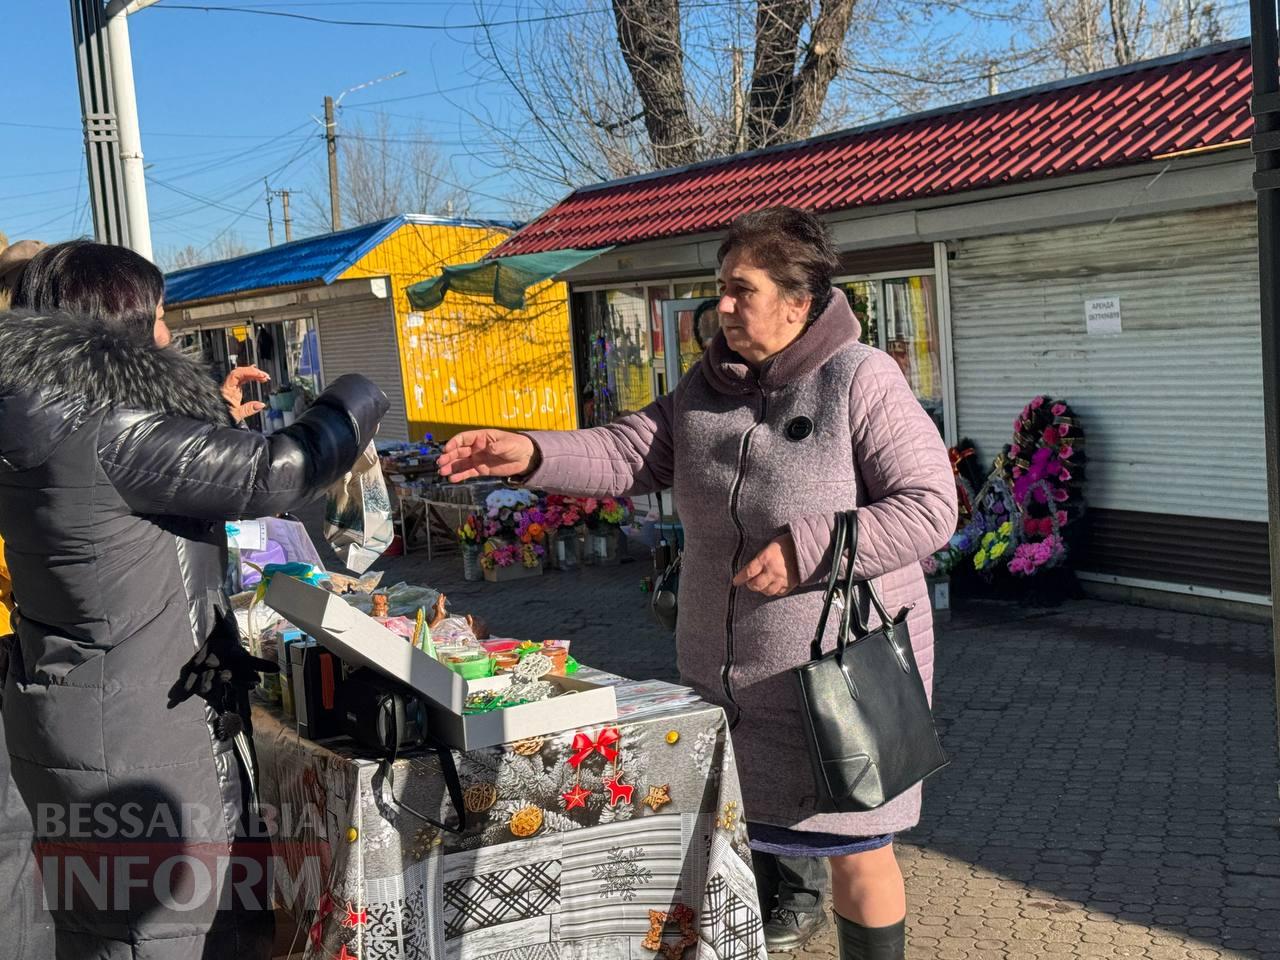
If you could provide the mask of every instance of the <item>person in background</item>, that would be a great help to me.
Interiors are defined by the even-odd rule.
[[[58,957],[268,958],[272,944],[271,900],[256,874],[267,848],[258,819],[247,693],[265,664],[244,652],[222,583],[227,560],[225,521],[296,510],[346,473],[374,435],[389,402],[370,380],[350,375],[339,378],[295,424],[268,437],[234,428],[227,402],[201,363],[173,348],[163,317],[163,277],[152,263],[122,247],[75,241],[46,248],[29,261],[13,293],[13,311],[0,317],[0,534],[5,536],[16,604],[14,640],[2,708],[13,778],[36,821],[43,856],[72,871],[89,841],[90,868],[106,856],[116,878],[106,910],[91,892],[66,885],[63,870],[54,870],[52,898]],[[189,873],[164,868],[180,857],[195,865]]]
[[[791,670],[807,660],[823,602],[822,579],[830,567],[835,516],[856,507],[860,531],[856,574],[876,579],[888,610],[913,607],[908,620],[917,662],[927,685],[932,677],[932,617],[920,560],[949,540],[956,523],[956,489],[944,443],[891,357],[858,341],[859,328],[843,292],[831,286],[839,263],[822,222],[802,211],[778,206],[738,217],[719,249],[719,333],[671,394],[605,427],[567,432],[468,431],[449,440],[439,461],[441,473],[456,481],[479,475],[517,478],[533,487],[582,496],[638,495],[672,488],[685,535],[677,627],[677,661],[682,681],[726,710],[732,729],[763,908],[772,912],[765,933],[769,950],[797,950],[823,925],[823,859],[829,862],[841,960],[901,960],[905,951],[906,890],[892,847],[893,835],[918,823],[921,801],[920,785],[869,813],[827,813],[820,808],[804,731],[803,704]],[[804,887],[808,909],[777,895],[789,885]],[[798,863],[806,869],[778,876],[777,864]]]
[[[39,881],[32,849],[34,831],[31,817],[12,779],[3,726],[0,722],[0,927],[8,932],[7,950],[18,960],[45,960],[54,956],[54,936],[52,918],[39,900]],[[0,246],[0,314],[8,308],[12,290],[27,262],[46,245],[37,240],[21,240],[7,246]],[[0,708],[11,639],[12,585],[4,554],[4,543],[0,538]]]

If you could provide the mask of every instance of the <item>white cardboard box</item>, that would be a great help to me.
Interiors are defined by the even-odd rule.
[[[568,677],[548,678],[568,694],[543,701],[475,715],[462,714],[468,692],[502,687],[510,683],[510,677],[500,676],[469,682],[329,591],[280,574],[272,577],[264,602],[348,664],[367,667],[420,693],[427,700],[430,731],[444,742],[458,749],[470,750],[546,734],[616,722],[617,708],[614,688]]]

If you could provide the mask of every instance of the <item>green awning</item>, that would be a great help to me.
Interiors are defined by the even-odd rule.
[[[568,249],[502,257],[446,267],[441,275],[413,284],[406,289],[411,306],[421,310],[430,310],[440,305],[448,291],[491,298],[498,304],[513,309],[525,307],[525,294],[528,288],[609,251],[612,247],[588,250]]]

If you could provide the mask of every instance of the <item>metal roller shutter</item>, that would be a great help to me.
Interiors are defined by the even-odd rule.
[[[1257,593],[1259,579],[1257,542],[1266,543],[1266,498],[1255,211],[1250,204],[956,242],[949,272],[959,433],[974,440],[987,463],[1010,441],[1013,419],[1028,399],[1041,391],[1063,397],[1076,408],[1085,426],[1089,464],[1088,501],[1097,511],[1093,554],[1123,542],[1123,568],[1157,580],[1161,570],[1180,584],[1200,583]],[[1232,533],[1249,541],[1243,550],[1208,557],[1183,540],[1189,518],[1230,520]],[[1120,297],[1123,332],[1106,336],[1086,334],[1084,300],[1103,296]],[[1091,560],[1114,571],[1118,564]],[[1206,533],[1214,524],[1196,523]]]
[[[391,299],[368,298],[316,305],[321,352],[321,362],[326,384],[347,373],[360,373],[376,383],[389,397],[390,407],[379,431],[379,439],[409,441],[403,386]]]

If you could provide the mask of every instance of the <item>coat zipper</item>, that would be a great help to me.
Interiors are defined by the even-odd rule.
[[[740,443],[737,474],[731,491],[730,514],[739,536],[738,545],[732,561],[732,575],[736,575],[741,566],[746,545],[746,534],[738,514],[738,506],[753,434],[765,422],[767,410],[767,396],[761,391],[760,411],[757,420],[744,434]],[[730,729],[738,723],[740,712],[731,687],[731,671],[734,661],[734,640],[733,633],[738,587],[731,585],[726,622],[726,656],[722,676],[723,689],[729,702],[733,707],[733,715],[730,719]]]

